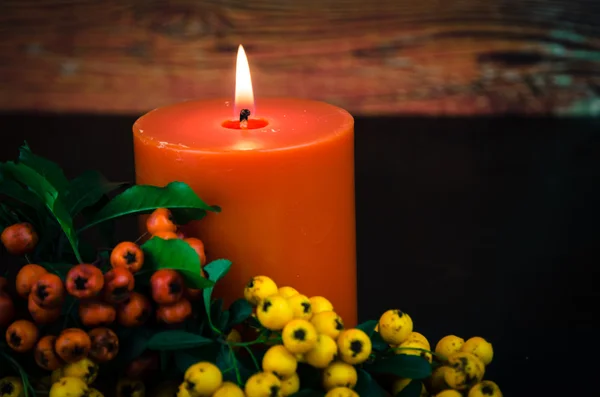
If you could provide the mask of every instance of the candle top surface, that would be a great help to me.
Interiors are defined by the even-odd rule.
[[[228,121],[239,120],[239,115],[234,116],[234,102],[223,99],[189,101],[154,109],[138,119],[133,126],[134,134],[140,139],[149,144],[156,144],[166,148],[187,151],[212,152],[233,151],[268,151],[289,149],[313,144],[320,141],[332,140],[353,129],[354,118],[344,109],[322,102],[292,98],[265,98],[256,100],[255,113],[250,115],[250,126],[253,119],[266,119],[267,125],[260,128],[238,129],[228,128],[223,125]]]

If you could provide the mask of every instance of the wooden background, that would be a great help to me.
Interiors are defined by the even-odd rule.
[[[327,101],[343,107],[358,115],[417,114],[439,115],[504,113],[586,115],[600,115],[600,3],[596,0],[385,0],[373,1],[353,0],[1,0],[0,5],[0,110],[118,113],[139,113],[164,104],[196,98],[233,96],[236,45],[243,43],[250,59],[256,96],[297,96]]]

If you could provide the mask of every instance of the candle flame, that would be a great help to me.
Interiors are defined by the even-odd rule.
[[[242,109],[246,109],[250,110],[252,116],[254,113],[254,98],[251,77],[248,60],[246,54],[242,45],[239,45],[238,49],[236,67],[235,101],[235,117],[238,118]]]

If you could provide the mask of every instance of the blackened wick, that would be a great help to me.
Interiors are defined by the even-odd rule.
[[[239,119],[240,123],[244,121],[248,121],[248,119],[251,113],[249,109],[243,109],[240,111],[240,115]]]

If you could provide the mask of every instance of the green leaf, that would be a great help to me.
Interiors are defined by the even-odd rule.
[[[374,332],[375,328],[379,321],[375,320],[369,320],[367,321],[362,323],[356,326],[356,328],[360,329],[366,333],[370,338]]]
[[[385,397],[387,394],[383,388],[375,381],[369,373],[362,369],[357,369],[358,380],[355,389],[359,396],[380,397]]]
[[[21,185],[17,182],[13,180],[3,178],[0,173],[0,194],[2,194],[26,205],[36,210],[36,212],[41,213],[44,208],[44,204],[36,194],[28,190]]]
[[[216,206],[210,206],[203,202],[188,185],[182,182],[172,182],[164,187],[159,187],[147,185],[139,185],[133,186],[115,197],[104,207],[95,216],[81,231],[96,225],[102,222],[124,216],[138,214],[149,213],[158,208],[169,208],[175,215],[179,209],[195,214],[195,219],[200,219],[206,211],[220,212],[220,208]]]
[[[229,308],[230,316],[229,320],[228,327],[231,327],[241,323],[251,316],[252,312],[252,305],[244,299],[242,298],[235,301],[231,304]]]
[[[13,223],[14,223],[13,215],[8,207],[5,203],[1,202],[0,203],[0,219],[2,222],[4,227],[5,227]]]
[[[229,314],[228,310],[223,310],[224,300],[220,298],[213,301],[211,309],[211,317],[213,322],[221,331],[225,332],[226,330],[229,319]]]
[[[65,263],[45,262],[40,262],[39,265],[43,267],[48,271],[57,275],[63,280],[66,278],[66,275],[70,269],[75,265],[71,264]]]
[[[117,358],[121,364],[125,365],[136,358],[142,355],[147,349],[147,345],[151,335],[150,331],[146,328],[133,329],[131,328],[126,328],[117,332],[120,342],[120,349]]]
[[[206,215],[206,211],[203,209],[178,209],[171,209],[172,214],[174,223],[178,225],[184,225],[192,221],[197,221],[203,219]],[[219,207],[214,206],[218,209]]]
[[[227,273],[231,267],[231,261],[224,259],[218,259],[207,264],[204,268],[204,270],[207,274],[209,279],[215,283],[224,277]],[[211,326],[214,324],[210,316],[210,312],[211,298],[214,287],[205,288],[203,292],[203,296],[206,312]]]
[[[160,362],[160,368],[161,372],[165,372],[167,369],[168,363],[170,360],[170,355],[168,351],[166,350],[160,350],[159,354]]]
[[[221,319],[223,312],[223,299],[220,298],[215,300],[211,301],[210,318],[211,318],[213,323],[221,330],[223,329],[220,327]]]
[[[188,287],[200,289],[212,287],[215,283],[201,276],[201,269],[200,260],[196,251],[192,248],[185,241],[178,239],[165,240],[158,237],[153,237],[141,246],[145,256],[145,268],[156,270],[163,268],[173,269],[179,271],[185,279]]]
[[[432,370],[431,365],[427,360],[419,356],[401,354],[388,357],[382,357],[370,364],[365,364],[364,368],[369,372],[374,373],[382,373],[391,374],[402,378],[419,379],[424,379],[431,375]]]
[[[114,329],[119,339],[119,352],[115,359],[107,364],[112,368],[123,369],[133,360],[141,356],[148,351],[147,348],[147,343],[154,332],[147,327],[135,327],[131,328],[118,326]]]
[[[234,362],[231,357],[235,357],[233,353],[228,345],[222,345],[216,358],[215,364],[217,365],[222,372],[234,372],[230,371],[233,366]]]
[[[147,348],[153,350],[182,350],[189,349],[213,343],[213,340],[193,333],[182,331],[172,330],[174,331],[165,331],[154,334],[149,340],[147,344]]]
[[[183,373],[192,365],[202,361],[216,362],[216,358],[221,349],[221,345],[214,343],[212,344],[208,344],[198,348],[190,349],[184,350],[186,351],[178,350],[173,352],[173,356],[178,370]]]
[[[73,216],[81,212],[83,209],[95,204],[105,195],[121,187],[126,185],[126,183],[112,183],[106,180],[102,174],[96,171],[87,171],[70,181],[69,185],[64,194],[65,202],[69,213]]]
[[[26,221],[33,224],[37,231],[44,229],[48,214],[43,202],[39,197],[16,180],[5,178],[2,172],[0,172],[0,196],[5,196],[13,201],[9,204],[10,210],[6,207],[11,218],[17,217],[19,221]]]
[[[183,351],[176,351],[174,354],[175,363],[180,372],[185,373],[189,367],[199,362],[198,358],[191,354],[187,353]]]
[[[31,168],[21,163],[8,162],[2,165],[2,171],[8,173],[25,185],[42,200],[59,224],[66,236],[78,261],[82,262],[78,249],[78,244],[77,237],[74,230],[73,221],[55,187],[43,176]]]
[[[225,310],[221,312],[221,314],[219,320],[217,324],[218,328],[224,332],[228,332],[228,326],[230,314],[228,310]]]
[[[384,351],[388,350],[390,346],[387,342],[386,343],[378,332],[373,332],[371,336],[370,337],[372,345],[373,350],[381,352]]]
[[[248,326],[257,329],[265,329],[256,317],[249,317],[248,322],[247,321]]]
[[[397,397],[419,397],[421,396],[422,386],[422,382],[419,380],[412,380],[407,386],[394,396]]]
[[[231,267],[231,261],[224,259],[218,259],[208,263],[204,268],[204,270],[207,274],[210,281],[216,282],[220,280],[227,274]]]
[[[109,247],[112,247],[118,244],[116,236],[116,218],[108,221],[100,223],[97,227],[99,235],[103,240],[104,244]],[[81,213],[86,221],[93,218],[97,212],[105,206],[110,202],[110,198],[108,195],[104,195],[99,199],[97,203],[82,209]]]
[[[218,354],[215,363],[223,373],[223,380],[237,383],[236,369],[240,376],[241,384],[243,385],[249,377],[253,375],[254,372],[247,367],[236,357],[235,352],[231,350],[230,346],[226,345],[222,345],[221,349]]]
[[[32,169],[45,178],[54,188],[57,192],[62,193],[67,189],[69,182],[60,166],[54,162],[34,154],[31,150],[26,141],[23,146],[20,147],[19,163],[23,164]]]

